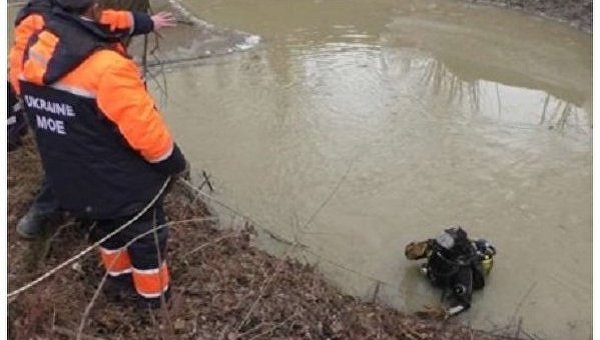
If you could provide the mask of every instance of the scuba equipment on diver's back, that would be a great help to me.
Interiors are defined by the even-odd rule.
[[[483,239],[469,239],[466,231],[458,226],[453,226],[446,229],[434,238],[419,242],[410,242],[405,249],[405,255],[407,259],[416,260],[423,258],[427,259],[426,263],[421,264],[421,271],[433,285],[446,290],[450,292],[449,305],[446,310],[448,316],[456,315],[470,308],[472,291],[482,289],[485,285],[485,278],[490,272],[493,266],[493,258],[496,253],[495,247],[489,242]]]
[[[434,239],[431,246],[432,250],[427,262],[428,272],[428,277],[433,284],[437,286],[447,286],[462,267],[469,267],[479,259],[467,236],[467,234],[461,227],[452,227],[446,229]]]
[[[473,242],[478,254],[479,254],[480,259],[483,270],[486,275],[490,275],[489,274],[493,266],[493,258],[496,254],[496,249],[491,243],[484,239],[480,238]]]
[[[488,255],[484,255],[484,256],[481,260],[481,264],[485,275],[489,275],[493,266],[493,259],[492,257]]]

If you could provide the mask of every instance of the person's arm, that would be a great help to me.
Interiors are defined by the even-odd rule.
[[[29,40],[33,34],[43,28],[44,24],[44,20],[42,16],[37,14],[32,14],[21,20],[15,28],[14,34],[15,38],[14,43],[10,50],[9,57],[9,80],[17,94],[20,94],[19,76],[22,70],[23,56]]]
[[[99,81],[97,96],[97,104],[108,119],[114,123],[131,148],[138,152],[146,161],[150,163],[159,171],[167,175],[174,175],[179,174],[186,169],[186,160],[178,147],[175,143],[164,121],[140,78],[138,69],[134,62],[124,58],[119,58],[108,68]]]
[[[100,20],[100,24],[105,26],[113,33],[119,36],[124,37],[132,35],[147,34],[154,30],[158,30],[167,27],[171,27],[175,26],[175,18],[170,12],[160,12],[152,16],[142,12],[138,12],[111,10],[103,10]]]

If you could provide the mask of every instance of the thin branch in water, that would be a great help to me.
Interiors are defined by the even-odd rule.
[[[155,31],[154,34],[154,46],[150,52],[150,54],[154,59],[154,64],[158,64],[159,68],[159,73],[162,79],[162,86],[161,88],[157,80],[155,80],[157,84],[162,91],[162,96],[164,96],[166,102],[168,102],[169,97],[167,80],[166,79],[166,74],[164,64],[157,53],[160,49],[160,39],[162,36]]]
[[[204,179],[203,184],[206,183],[208,186],[210,190],[210,192],[214,192],[214,188],[210,180],[210,177],[203,169],[202,174],[202,175]],[[201,186],[200,189],[202,188]]]

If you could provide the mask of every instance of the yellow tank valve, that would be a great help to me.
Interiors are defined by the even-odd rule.
[[[485,255],[482,260],[482,264],[483,270],[486,275],[490,275],[489,274],[493,266],[493,258],[490,256],[489,255]]]

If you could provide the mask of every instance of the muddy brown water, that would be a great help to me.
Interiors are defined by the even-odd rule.
[[[462,224],[472,236],[490,239],[500,251],[485,290],[475,294],[473,308],[460,319],[488,331],[521,321],[523,330],[546,339],[591,339],[592,184],[591,37],[565,25],[510,11],[441,0],[207,0],[182,2],[196,16],[219,27],[227,27],[260,35],[262,43],[248,52],[192,63],[170,65],[157,80],[149,82],[178,140],[194,167],[211,173],[218,198],[284,238],[304,244],[307,249],[292,249],[267,237],[259,239],[260,245],[277,254],[289,254],[315,263],[327,278],[347,292],[368,300],[375,298],[408,312],[439,300],[440,294],[419,275],[416,262],[405,260],[402,249],[407,242],[431,237],[450,224]]]

